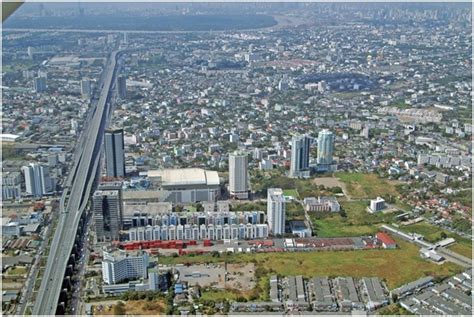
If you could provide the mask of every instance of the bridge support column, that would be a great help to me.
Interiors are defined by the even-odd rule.
[[[65,309],[65,304],[64,302],[60,302],[57,307],[56,311],[56,315],[65,315],[66,310]]]
[[[67,289],[67,291],[71,291],[72,287],[71,278],[70,276],[66,276],[63,281],[62,286],[63,289]]]
[[[65,276],[72,276],[74,272],[74,266],[71,264],[67,266],[66,269]]]

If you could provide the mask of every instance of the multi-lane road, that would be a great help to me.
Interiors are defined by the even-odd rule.
[[[81,136],[81,140],[77,144],[74,156],[74,162],[68,178],[67,185],[63,192],[60,205],[60,216],[56,231],[54,236],[42,281],[34,306],[33,315],[55,315],[68,262],[75,243],[77,230],[83,213],[88,201],[97,170],[104,131],[110,113],[108,99],[115,77],[118,52],[114,50],[111,54],[105,69],[105,75],[102,88],[98,102],[84,131]]]

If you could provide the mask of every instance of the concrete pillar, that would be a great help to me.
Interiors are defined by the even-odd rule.
[[[64,315],[66,311],[65,308],[65,304],[64,302],[60,302],[57,307],[56,311],[56,315]]]

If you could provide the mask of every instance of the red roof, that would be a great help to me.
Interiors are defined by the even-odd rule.
[[[382,232],[378,232],[376,235],[377,239],[379,240],[386,245],[393,245],[397,243],[386,233]]]

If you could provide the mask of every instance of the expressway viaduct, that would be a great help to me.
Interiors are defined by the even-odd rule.
[[[66,314],[68,293],[73,286],[71,281],[76,261],[80,254],[80,238],[84,230],[85,216],[85,211],[96,177],[99,172],[100,155],[104,133],[111,111],[111,91],[114,84],[117,71],[117,60],[121,52],[115,51],[110,54],[105,68],[99,100],[89,116],[80,138],[77,143],[73,158],[74,159],[60,202],[60,215],[56,230],[52,241],[46,267],[33,309],[33,315],[45,315]]]

